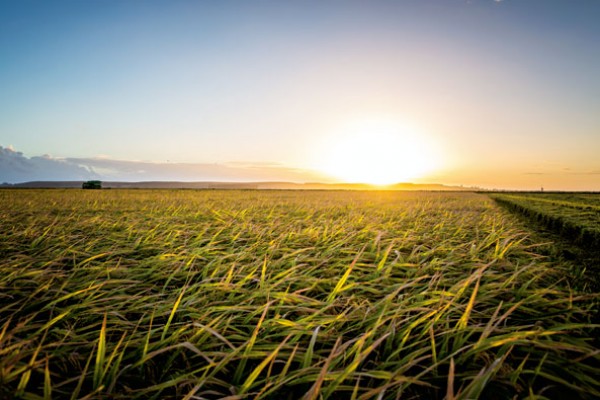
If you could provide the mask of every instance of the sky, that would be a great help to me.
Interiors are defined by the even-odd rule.
[[[528,0],[214,1],[119,1],[107,0],[61,1],[0,0],[0,182],[95,179],[114,180],[252,181],[279,180],[302,182],[362,181],[382,184],[403,181],[511,189],[600,190],[600,0]]]

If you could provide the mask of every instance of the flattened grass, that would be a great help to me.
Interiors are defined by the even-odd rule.
[[[600,397],[600,354],[590,319],[597,296],[569,289],[567,267],[539,255],[525,232],[487,197],[470,193],[196,191],[20,191],[0,190],[0,289],[0,395],[28,398],[308,398],[513,398]]]

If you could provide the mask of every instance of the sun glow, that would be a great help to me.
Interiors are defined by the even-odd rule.
[[[432,171],[439,165],[439,157],[435,155],[434,147],[422,136],[418,136],[409,130],[399,128],[393,124],[369,123],[352,127],[329,139],[325,149],[320,169],[336,178],[347,182],[385,185],[413,180],[421,178],[427,173]]]

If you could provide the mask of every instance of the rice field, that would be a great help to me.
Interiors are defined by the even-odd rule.
[[[540,243],[532,232],[485,194],[420,192],[116,190],[0,190],[0,397],[34,399],[68,398],[157,399],[415,399],[600,398],[600,351],[596,324],[598,294],[575,290],[570,283],[577,277],[568,263],[542,255]]]
[[[544,225],[578,245],[597,251],[600,247],[600,194],[574,193],[504,193],[502,194],[494,194],[493,199],[512,210],[532,219]]]

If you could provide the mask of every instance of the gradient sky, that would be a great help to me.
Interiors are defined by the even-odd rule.
[[[235,175],[205,175],[193,165],[237,165],[241,180],[268,179],[316,180],[324,159],[356,126],[375,127],[388,124],[423,139],[429,148],[423,157],[435,157],[435,168],[412,181],[472,185],[492,188],[600,190],[600,0],[528,0],[250,1],[0,1],[0,158],[0,181],[46,179],[51,162],[88,171],[101,178],[125,179],[118,166],[128,162],[128,180],[136,180],[134,165],[141,165],[139,180],[156,179],[144,166],[179,165],[182,180],[236,179]],[[252,170],[293,171],[293,175],[248,175]]]

